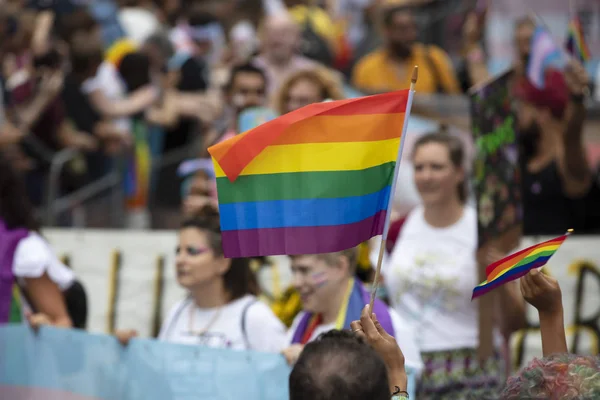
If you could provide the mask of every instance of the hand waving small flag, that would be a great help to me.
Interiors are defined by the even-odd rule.
[[[527,248],[494,263],[486,267],[486,275],[487,279],[476,287],[473,291],[472,300],[489,292],[497,287],[506,283],[517,279],[527,274],[530,270],[544,266],[567,238],[571,232],[571,230],[564,235]]]

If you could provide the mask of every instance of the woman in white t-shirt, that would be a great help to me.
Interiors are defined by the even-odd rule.
[[[280,352],[286,344],[286,334],[284,326],[267,306],[256,298],[258,286],[250,268],[250,259],[228,259],[223,256],[222,249],[219,216],[211,207],[205,207],[200,214],[184,222],[179,232],[179,241],[176,260],[176,270],[178,283],[189,291],[189,296],[173,306],[161,328],[159,340],[175,343],[241,350],[252,350],[268,352]],[[124,343],[134,334],[130,331],[118,333],[117,337]]]
[[[410,212],[383,272],[391,303],[403,320],[409,322],[417,334],[417,341],[425,366],[417,395],[419,399],[440,399],[487,398],[494,395],[502,385],[503,370],[499,357],[495,355],[480,366],[477,350],[480,346],[478,302],[471,302],[472,289],[478,284],[477,243],[477,211],[466,204],[467,194],[465,173],[463,168],[464,152],[460,139],[447,134],[435,133],[423,136],[416,141],[413,152],[414,179],[423,203]],[[524,312],[521,296],[510,286],[500,289],[505,310],[512,311],[515,318]]]

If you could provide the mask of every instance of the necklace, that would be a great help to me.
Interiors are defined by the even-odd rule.
[[[190,333],[195,336],[204,336],[216,322],[220,315],[222,310],[222,306],[219,306],[210,320],[205,326],[205,327],[199,330],[194,330],[194,322],[196,307],[197,306],[193,305],[190,307],[190,311],[188,329]]]

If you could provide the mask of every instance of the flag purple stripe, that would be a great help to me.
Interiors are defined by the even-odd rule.
[[[263,255],[294,255],[327,253],[341,251],[358,245],[374,236],[382,234],[385,221],[386,210],[379,212],[372,216],[355,223],[342,225],[305,227],[270,228],[226,231],[222,231],[223,250],[226,258],[249,257]]]
[[[1,399],[20,400],[101,400],[100,398],[85,396],[64,391],[51,389],[29,387],[6,385],[0,385]]]

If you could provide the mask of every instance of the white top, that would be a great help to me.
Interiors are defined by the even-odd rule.
[[[230,303],[221,308],[201,309],[195,306],[191,298],[187,298],[173,306],[161,329],[159,340],[175,343],[194,345],[203,345],[214,348],[227,348],[237,350],[253,350],[267,352],[280,352],[285,346],[285,327],[268,306],[258,300],[255,296],[247,295]],[[245,336],[242,330],[243,321],[242,317],[245,309]],[[206,334],[200,336],[199,331],[206,329],[210,325]],[[193,326],[190,328],[190,317],[193,313]]]
[[[82,92],[88,96],[97,90],[100,90],[108,100],[112,100],[117,101],[125,98],[127,94],[126,86],[120,75],[118,70],[115,65],[108,61],[103,61],[100,65],[95,76],[84,81],[82,88]],[[114,125],[125,133],[131,132],[131,120],[127,116],[113,119]]]
[[[16,278],[39,278],[46,272],[50,279],[58,285],[60,289],[64,291],[70,287],[75,280],[75,275],[73,271],[60,262],[46,241],[38,234],[34,232],[30,232],[29,236],[21,240],[18,244],[14,255],[13,264],[13,273]]]
[[[417,343],[422,352],[449,350],[463,348],[476,348],[478,344],[478,310],[476,302],[471,302],[472,289],[478,284],[476,255],[477,241],[477,221],[475,209],[466,206],[462,217],[458,222],[448,228],[434,228],[425,221],[423,207],[419,206],[409,214],[390,257],[383,271],[386,286],[392,304],[403,320],[409,322],[418,334]]]
[[[396,340],[405,358],[405,366],[414,369],[416,374],[419,375],[423,367],[422,359],[415,338],[414,331],[402,321],[398,314],[392,309],[390,309],[390,316],[395,335]],[[336,329],[335,323],[322,325],[317,326],[310,338],[309,342],[314,340],[320,335],[326,332]],[[291,344],[293,339],[294,333],[298,325],[306,312],[300,312],[295,318],[290,329],[288,331],[286,344]]]

